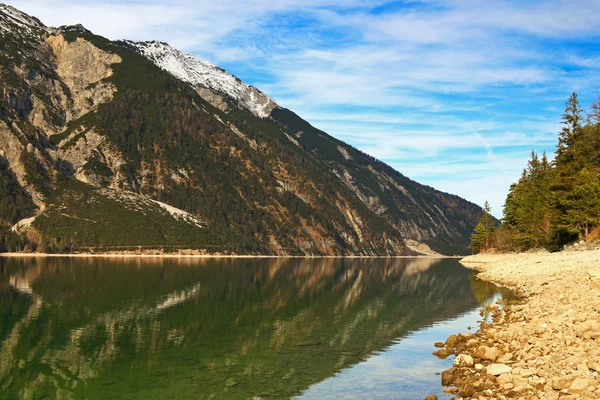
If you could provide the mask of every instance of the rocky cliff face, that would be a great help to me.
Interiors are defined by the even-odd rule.
[[[0,205],[0,225],[13,225],[22,217],[37,217],[19,228],[46,248],[123,248],[129,246],[197,248],[209,252],[353,255],[394,255],[415,253],[422,249],[450,254],[466,253],[469,236],[482,210],[462,199],[416,183],[390,167],[315,128],[259,91],[218,67],[159,42],[111,42],[78,26],[51,28],[9,6],[0,5],[0,91],[0,156],[10,194],[24,189],[32,205]],[[184,213],[202,222],[188,241],[178,213]],[[159,201],[179,211],[167,215],[153,207],[143,208],[147,201]],[[154,233],[142,238],[145,231]]]

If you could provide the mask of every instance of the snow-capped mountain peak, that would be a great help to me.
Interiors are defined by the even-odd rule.
[[[9,5],[0,2],[0,29],[5,30],[10,30],[13,26],[30,31],[32,28],[43,29],[47,29],[36,17],[32,17]]]
[[[155,41],[146,41],[142,42],[124,41],[150,60],[156,65],[181,80],[188,83],[197,90],[201,88],[209,89],[216,94],[229,97],[237,102],[239,106],[251,112],[261,118],[267,118],[273,109],[279,106],[273,100],[256,88],[245,83],[238,78],[214,64],[178,50],[163,42]],[[213,99],[207,99],[210,103]]]

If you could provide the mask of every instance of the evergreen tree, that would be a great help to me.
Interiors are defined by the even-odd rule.
[[[588,116],[588,124],[599,124],[600,122],[600,96],[599,94],[597,98],[591,106],[591,111]]]
[[[491,207],[486,199],[484,206],[482,215],[471,237],[471,249],[474,254],[491,249],[493,235],[495,228],[495,222],[493,217],[491,214]]]
[[[477,254],[484,250],[485,240],[486,233],[484,224],[480,221],[477,225],[471,237],[471,242],[470,246],[473,254]]]
[[[584,155],[587,160],[595,166],[600,167],[600,94],[592,105],[590,113],[588,117],[588,124],[584,127],[582,143],[587,147]]]
[[[561,123],[563,126],[559,135],[556,153],[556,165],[565,167],[571,164],[575,161],[574,146],[581,133],[581,125],[584,120],[583,115],[583,111],[579,104],[577,93],[572,93],[565,105],[565,111],[562,117],[562,121]]]
[[[520,219],[519,217],[521,205],[521,194],[524,180],[524,176],[522,176],[518,183],[511,184],[510,188],[504,203],[503,211],[503,215],[502,222],[504,227],[512,228],[516,228],[518,226]]]
[[[583,234],[585,239],[588,239],[590,227],[597,225],[600,220],[600,183],[597,175],[585,168],[576,176],[572,192],[570,192],[566,199],[568,227],[569,231],[575,234]]]
[[[586,163],[585,154],[582,144],[582,135],[584,131],[582,124],[584,120],[577,96],[574,92],[566,103],[562,122],[563,126],[559,135],[551,187],[552,223],[549,245],[551,250],[560,250],[564,244],[576,239],[578,235],[573,227],[572,214],[569,210],[573,203],[570,197],[572,196],[574,179]]]
[[[565,112],[562,117],[562,128],[559,134],[555,160],[551,165],[545,154],[540,158],[533,152],[518,182],[511,186],[505,202],[502,232],[503,243],[511,243],[516,251],[543,246],[553,251],[561,249],[564,245],[580,237],[588,238],[591,229],[600,225],[600,98],[591,106],[589,114],[585,117],[578,101],[577,96],[574,92],[566,103]]]
[[[537,247],[545,245],[550,229],[551,214],[549,205],[550,201],[549,191],[551,174],[551,166],[544,152],[541,160],[536,153],[532,152],[528,165],[523,171],[518,183],[511,185],[505,204],[503,221],[505,228],[509,230],[517,250]]]

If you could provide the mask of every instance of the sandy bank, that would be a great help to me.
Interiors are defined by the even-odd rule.
[[[482,399],[600,399],[600,250],[580,252],[558,253],[537,253],[469,256],[461,261],[465,266],[481,271],[480,278],[511,288],[520,296],[520,303],[501,310],[494,305],[489,309],[495,314],[492,324],[483,324],[475,335],[459,335],[448,338],[444,351],[451,351],[457,355],[453,368],[442,373],[442,384],[453,387],[456,397]]]

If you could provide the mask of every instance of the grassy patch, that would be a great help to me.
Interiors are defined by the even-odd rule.
[[[107,246],[114,247],[141,246],[145,247],[182,246],[193,248],[212,247],[209,238],[209,233],[205,227],[201,228],[180,219],[176,219],[159,205],[142,196],[131,193],[122,193],[98,189],[75,180],[70,180],[49,199],[50,204],[44,213],[36,219],[34,226],[44,235],[55,239],[61,243],[67,243],[73,247],[98,247]]]

